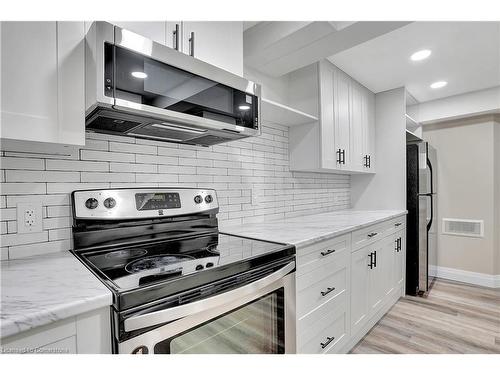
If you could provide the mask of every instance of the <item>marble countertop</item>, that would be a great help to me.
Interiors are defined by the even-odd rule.
[[[33,328],[110,305],[112,304],[112,292],[100,281],[70,252],[61,252],[14,260],[7,260],[0,262],[1,274],[0,337],[4,338]]]
[[[220,225],[220,231],[225,233],[263,240],[292,244],[298,248],[306,246],[349,232],[390,219],[406,214],[406,210],[387,210],[367,211],[344,210],[340,211],[330,212],[290,218],[259,223],[250,223],[242,225]]]

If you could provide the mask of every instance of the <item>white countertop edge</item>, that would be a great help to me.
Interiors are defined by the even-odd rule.
[[[333,230],[329,233],[315,236],[296,241],[283,241],[277,238],[273,238],[267,234],[250,234],[244,230],[238,229],[246,226],[246,228],[250,227],[253,225],[279,224],[281,222],[285,225],[291,225],[292,223],[285,220],[293,220],[301,217],[296,217],[288,218],[283,220],[281,219],[258,223],[254,223],[235,225],[222,226],[221,233],[225,233],[244,237],[293,245],[298,249],[348,233],[374,225],[389,220],[405,215],[409,212],[406,210],[366,210],[367,213],[373,213],[378,211],[383,212],[391,212],[384,216],[361,224],[348,226],[337,230]],[[342,210],[340,211],[334,211],[302,216],[302,218],[330,215],[338,215],[347,214],[350,212],[360,213],[364,210]]]

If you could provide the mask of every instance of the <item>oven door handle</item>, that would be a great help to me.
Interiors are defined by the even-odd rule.
[[[274,283],[282,278],[295,269],[295,261],[292,261],[280,269],[269,275],[261,279],[233,290],[201,300],[167,309],[135,316],[125,319],[124,324],[124,328],[126,332],[130,332],[139,329],[150,327],[155,325],[169,322],[190,315],[217,307],[232,301],[246,296],[256,292]]]

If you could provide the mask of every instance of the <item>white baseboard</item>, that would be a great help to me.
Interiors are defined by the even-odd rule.
[[[500,288],[500,275],[493,275],[462,270],[445,267],[429,265],[429,274],[436,277],[446,279],[467,283],[482,286],[493,288]]]

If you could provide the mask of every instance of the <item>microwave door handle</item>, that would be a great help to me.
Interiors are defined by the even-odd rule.
[[[254,293],[274,283],[282,278],[295,269],[295,262],[294,260],[273,273],[263,278],[233,290],[201,300],[167,309],[135,316],[125,319],[124,324],[124,328],[126,332],[130,332],[139,329],[145,328],[159,324],[167,323],[174,320],[223,305],[227,303]]]

